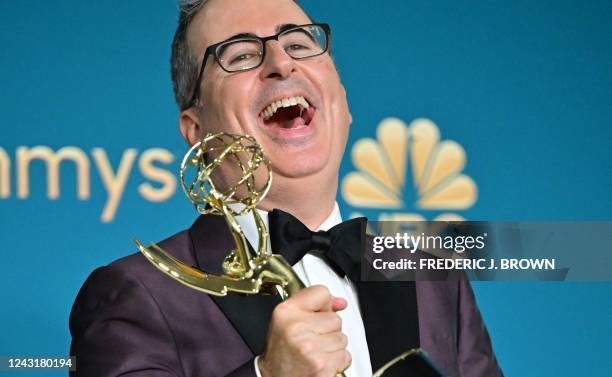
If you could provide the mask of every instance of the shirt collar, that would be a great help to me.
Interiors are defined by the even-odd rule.
[[[240,226],[247,240],[253,248],[257,247],[259,240],[259,236],[254,219],[250,212],[244,215],[235,217],[236,220]],[[333,209],[330,214],[321,224],[316,230],[318,231],[322,230],[326,231],[338,224],[342,222],[342,220],[338,204],[336,201]],[[257,209],[257,210],[263,221],[266,227],[266,230],[269,231],[269,227],[268,212],[263,210]],[[267,242],[267,252],[270,253],[271,249],[270,242]]]

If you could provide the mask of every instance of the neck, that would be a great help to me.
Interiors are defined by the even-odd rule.
[[[292,214],[311,230],[317,229],[333,211],[335,202],[338,183],[337,175],[331,179],[317,178],[312,176],[300,178],[288,178],[280,177],[275,180],[270,191],[266,197],[258,206],[261,209],[268,211],[276,208]]]

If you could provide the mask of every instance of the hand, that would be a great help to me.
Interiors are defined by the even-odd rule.
[[[263,377],[333,377],[337,372],[346,370],[351,362],[351,356],[347,349],[348,339],[341,331],[342,322],[340,316],[336,312],[347,308],[347,303],[344,299],[333,297],[327,288],[321,285],[316,285],[304,289],[278,305],[273,312],[267,336],[266,348],[258,361],[258,366]]]

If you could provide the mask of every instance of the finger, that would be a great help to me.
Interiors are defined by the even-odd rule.
[[[345,371],[351,365],[352,359],[351,355],[348,350],[343,349],[329,354],[330,368],[325,374],[329,376],[334,376],[336,373]]]
[[[346,350],[348,343],[348,339],[346,335],[341,332],[335,332],[322,335],[317,335],[316,342],[320,345],[319,349],[321,352],[332,353],[339,351]]]
[[[348,303],[346,299],[339,297],[335,297],[330,294],[331,299],[328,304],[317,311],[323,312],[327,312],[331,311],[335,312],[343,310],[348,306]]]
[[[333,312],[317,312],[305,317],[302,319],[307,325],[308,331],[318,334],[325,334],[333,332],[337,332],[341,331],[342,327],[342,321],[341,317],[337,314]]]
[[[328,288],[322,285],[315,285],[301,290],[286,301],[287,303],[292,300],[292,305],[295,305],[301,309],[307,311],[315,312],[322,311],[331,311],[333,297],[330,293]]]
[[[338,297],[334,297],[331,304],[331,310],[335,312],[343,310],[348,306],[348,302],[344,298]]]

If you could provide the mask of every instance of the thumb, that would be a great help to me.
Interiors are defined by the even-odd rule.
[[[335,312],[343,310],[348,306],[348,302],[343,298],[339,297],[333,297],[331,305],[331,309]]]

